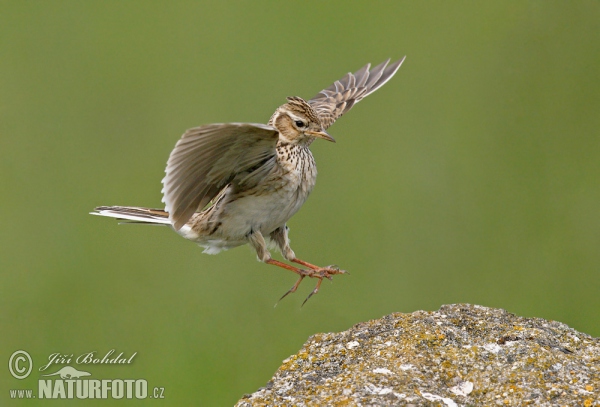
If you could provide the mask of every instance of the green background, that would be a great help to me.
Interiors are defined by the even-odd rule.
[[[4,367],[13,351],[25,348],[34,358],[34,374],[20,382],[0,368],[0,405],[9,405],[8,388],[37,388],[38,370],[51,353],[138,352],[131,366],[77,366],[98,378],[143,378],[166,389],[164,401],[96,401],[88,404],[227,405],[266,384],[283,359],[296,352],[312,333],[344,330],[356,323],[390,313],[437,309],[442,304],[464,302],[504,308],[519,315],[555,319],[594,336],[600,335],[600,5],[597,1],[435,2],[224,2],[220,4],[188,1],[1,1],[0,6],[0,197],[2,215],[0,254],[0,360]],[[87,215],[97,205],[161,206],[160,184],[168,154],[185,129],[206,123],[236,121],[265,122],[288,95],[311,97],[350,70],[408,55],[396,77],[330,128],[337,144],[316,141],[312,147],[320,173],[313,195],[290,223],[292,246],[299,257],[321,265],[334,263],[352,273],[324,283],[321,292],[300,308],[315,281],[305,281],[297,293],[272,307],[296,279],[292,273],[259,263],[247,245],[212,257],[166,228],[118,225],[115,221]],[[14,404],[49,405],[41,401]]]

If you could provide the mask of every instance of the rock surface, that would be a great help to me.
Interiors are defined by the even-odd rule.
[[[355,406],[424,406],[600,406],[600,339],[578,332],[559,322],[519,317],[502,310],[467,304],[444,305],[436,312],[417,311],[411,314],[394,313],[380,319],[358,324],[346,331],[338,333],[316,334],[309,339],[298,353],[286,359],[267,385],[251,395],[245,395],[236,406]]]

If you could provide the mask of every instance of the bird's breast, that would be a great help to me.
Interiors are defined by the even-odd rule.
[[[280,173],[281,178],[286,181],[285,185],[292,192],[308,196],[315,184],[317,172],[316,165],[313,155],[308,148],[295,145],[281,145],[277,147],[277,165],[279,168],[275,171]]]
[[[259,216],[254,217],[255,225],[264,233],[269,233],[278,227],[282,226],[297,212],[307,199],[315,184],[317,172],[313,156],[308,148],[289,146],[277,147],[277,163],[272,173],[259,185],[260,192],[247,201],[248,205],[255,208],[254,213]]]
[[[232,222],[227,222],[237,230],[232,234],[247,233],[251,230],[259,230],[264,234],[268,234],[277,228],[284,225],[300,208],[307,199],[315,184],[317,172],[313,156],[308,149],[290,148],[277,148],[277,162],[272,172],[255,188],[242,192],[233,200],[229,202],[223,213],[224,217]]]
[[[297,150],[293,148],[278,148],[276,164],[273,169],[259,184],[252,188],[244,190],[231,189],[215,209],[213,215],[207,217],[206,221],[219,226],[213,230],[209,227],[205,228],[212,238],[218,237],[227,240],[241,240],[252,231],[259,231],[266,236],[279,227],[283,226],[300,208],[307,199],[315,184],[317,172],[313,156],[307,148],[303,150]]]

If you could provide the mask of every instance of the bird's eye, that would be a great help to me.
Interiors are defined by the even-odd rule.
[[[295,125],[299,128],[301,128],[305,126],[305,123],[304,122],[300,120],[296,120],[295,123]]]

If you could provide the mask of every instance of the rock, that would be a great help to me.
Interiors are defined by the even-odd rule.
[[[417,311],[411,314],[394,313],[380,319],[358,324],[344,332],[312,335],[298,353],[286,359],[266,386],[240,400],[236,406],[328,406],[335,405],[394,406],[424,405],[439,406],[600,406],[600,339],[578,332],[559,322],[535,318],[518,317],[504,310],[466,304],[444,305],[436,312]]]

